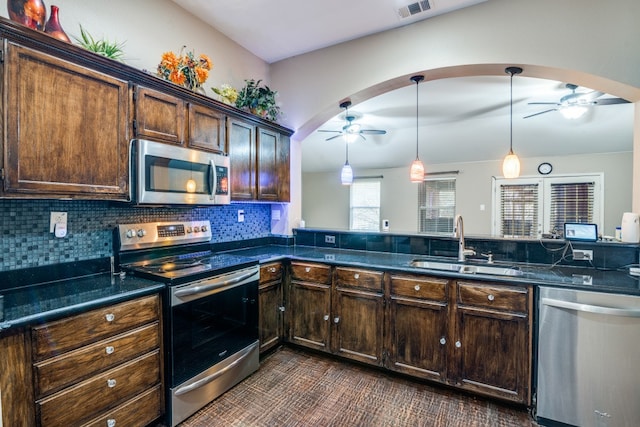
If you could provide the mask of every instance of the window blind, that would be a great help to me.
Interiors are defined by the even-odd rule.
[[[501,227],[501,235],[505,237],[537,237],[539,187],[538,183],[537,184],[501,185],[500,189]]]
[[[350,195],[350,229],[354,230],[380,231],[380,181],[355,181],[351,184]]]
[[[565,222],[592,223],[594,210],[594,194],[595,182],[578,182],[576,183],[552,183],[550,199],[551,203],[550,222],[552,230],[562,232]]]
[[[423,181],[419,186],[418,214],[419,226],[419,231],[426,233],[449,233],[453,232],[453,223],[456,207],[455,203],[456,197],[456,182],[455,178],[449,178],[445,179],[431,179]]]

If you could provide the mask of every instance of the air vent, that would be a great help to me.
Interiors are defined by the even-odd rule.
[[[431,9],[431,6],[428,0],[423,0],[425,1],[420,1],[403,6],[398,9],[398,13],[401,18],[407,18],[413,16],[417,14]]]

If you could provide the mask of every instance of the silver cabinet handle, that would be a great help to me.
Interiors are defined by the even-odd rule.
[[[354,277],[356,280],[359,279],[360,276],[359,273],[355,273],[354,276]]]
[[[441,345],[445,345],[446,344],[446,340],[445,337],[442,337],[439,341]]]
[[[420,285],[415,285],[414,287],[415,291],[419,291],[421,289]]]
[[[115,349],[114,346],[106,346],[105,350],[106,354],[110,355],[110,354],[114,353]]]
[[[336,324],[339,323],[340,319],[339,317],[335,317],[334,319],[334,323]]]
[[[285,311],[285,307],[284,306],[280,306],[279,308],[278,306],[278,310],[281,312],[284,312]]]
[[[311,270],[311,268],[310,267],[306,267],[305,270],[305,272],[309,273]]]
[[[624,308],[615,308],[592,305],[547,298],[541,298],[541,304],[560,308],[564,308],[576,311],[588,312],[598,314],[640,318],[640,309]]]
[[[107,382],[107,386],[110,388],[112,388],[116,386],[117,381],[114,379],[108,379]]]
[[[105,315],[105,318],[107,322],[111,322],[115,320],[115,315],[113,313],[109,313]]]
[[[323,319],[326,321],[330,320],[329,319],[329,315],[324,315]]]
[[[461,346],[461,342],[460,341],[456,341],[455,343],[455,347],[458,348],[462,347]]]
[[[115,427],[116,425],[116,420],[114,419],[108,419],[107,422],[107,427]]]
[[[274,273],[276,272],[276,268],[274,267],[270,267],[268,270],[269,272]]]
[[[493,294],[489,294],[487,298],[488,298],[489,301],[493,301],[495,300],[495,296]]]

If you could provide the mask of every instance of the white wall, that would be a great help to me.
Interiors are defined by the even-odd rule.
[[[604,172],[604,227],[603,234],[614,235],[615,227],[620,225],[621,213],[631,210],[632,183],[629,178],[632,172],[632,153],[616,153],[614,154],[571,156],[521,159],[523,176],[537,176],[537,165],[545,160],[553,164],[553,172],[551,176],[575,173]],[[425,165],[428,172],[460,170],[456,180],[457,199],[456,210],[464,217],[466,233],[476,235],[491,235],[492,193],[492,176],[501,176],[501,161],[434,165]],[[328,173],[303,173],[303,189],[302,214],[309,228],[349,229],[349,187],[340,185],[339,170]],[[390,231],[413,233],[417,232],[418,216],[417,212],[418,202],[417,186],[408,180],[409,168],[358,170],[356,164],[352,163],[355,176],[383,175],[381,190],[381,219],[390,219]],[[486,210],[480,209],[483,204]]]

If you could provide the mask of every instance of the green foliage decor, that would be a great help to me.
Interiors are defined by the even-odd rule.
[[[80,25],[81,38],[74,37],[79,44],[79,45],[88,50],[93,52],[118,61],[123,62],[123,47],[125,43],[112,42],[104,39],[97,40]]]
[[[276,103],[276,97],[278,92],[271,89],[265,85],[261,85],[261,80],[250,79],[245,81],[245,85],[238,93],[238,97],[236,100],[236,107],[250,111],[252,113],[272,121],[276,121],[281,113],[280,108]]]

